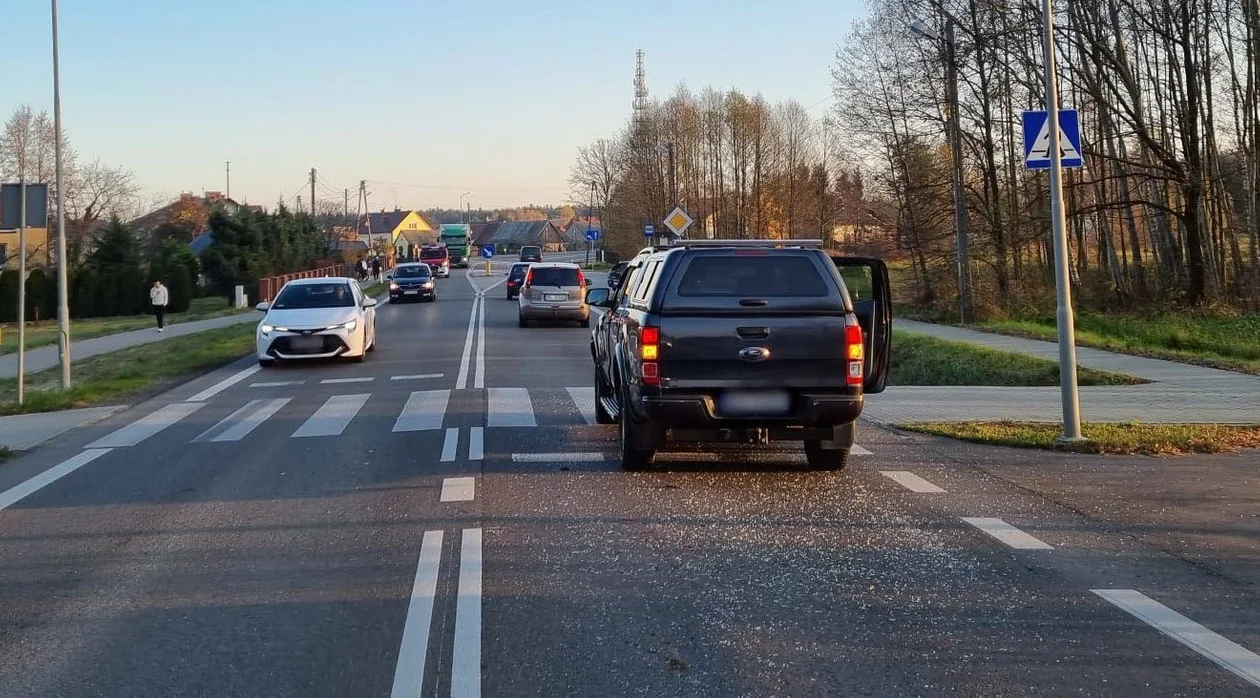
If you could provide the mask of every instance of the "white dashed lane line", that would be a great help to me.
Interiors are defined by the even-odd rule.
[[[444,479],[441,491],[440,502],[450,502],[473,501],[475,498],[475,478],[471,477],[453,477]]]
[[[430,374],[412,374],[391,376],[390,381],[407,381],[414,380],[435,379],[444,377],[444,373],[434,373]]]
[[[452,427],[446,429],[441,457],[441,462],[453,462],[456,458],[458,447],[458,439],[459,429]]]
[[[1171,638],[1183,644],[1245,680],[1254,686],[1260,687],[1260,656],[1137,591],[1132,589],[1093,589],[1092,592]]]
[[[300,381],[284,381],[262,382],[251,383],[249,388],[269,388],[276,387],[299,386],[305,384],[305,381],[298,380]]]
[[[471,427],[468,452],[468,461],[481,461],[484,457],[484,427]]]
[[[321,384],[326,385],[362,383],[372,382],[375,379],[372,377],[357,377],[353,378],[347,378],[325,379],[320,381]]]
[[[601,452],[587,452],[583,453],[512,453],[512,462],[600,462],[605,460],[605,454]]]
[[[1010,547],[1015,549],[1028,550],[1053,550],[1052,546],[998,518],[974,518],[964,517],[962,520]]]
[[[74,472],[83,466],[108,453],[112,449],[91,449],[82,452],[5,491],[0,494],[0,511],[7,508],[46,486]]]
[[[945,490],[915,474],[908,471],[880,471],[882,475],[896,482],[912,492],[919,493],[945,493]]]
[[[262,368],[258,364],[244,369],[224,379],[191,397],[186,401],[191,402],[202,402],[256,373]]]

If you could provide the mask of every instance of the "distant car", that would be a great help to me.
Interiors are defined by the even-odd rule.
[[[426,246],[421,249],[420,256],[420,261],[429,265],[435,277],[440,278],[448,278],[450,274],[450,257],[449,252],[446,247],[440,246]]]
[[[617,290],[620,286],[624,278],[625,272],[629,265],[629,261],[622,261],[615,264],[609,272],[607,282],[609,288],[613,291]]]
[[[518,323],[520,327],[527,327],[531,321],[577,321],[584,327],[589,327],[590,313],[586,300],[586,289],[590,284],[576,264],[568,263],[530,264],[521,288],[518,300],[519,308]]]
[[[520,253],[519,261],[524,262],[542,262],[542,248],[538,246],[527,245],[522,247]]]
[[[392,277],[389,288],[390,302],[397,302],[408,300],[436,301],[436,286],[431,267],[424,263],[405,263],[397,266],[392,272]]]
[[[526,274],[531,264],[529,263],[515,263],[511,268],[507,274],[506,287],[506,299],[511,300],[515,299],[520,295],[520,291],[525,279]]]
[[[270,366],[277,360],[289,360],[345,357],[361,362],[376,345],[376,300],[365,296],[356,280],[339,277],[323,277],[293,280],[287,283],[272,302],[260,302],[256,308],[265,314],[256,331],[256,349],[259,366]]]

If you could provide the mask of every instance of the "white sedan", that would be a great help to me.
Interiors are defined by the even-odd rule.
[[[346,357],[361,362],[376,345],[375,309],[377,300],[364,296],[356,280],[340,277],[325,277],[294,280],[286,283],[272,303],[261,302],[255,307],[266,314],[257,329],[257,357],[260,365],[265,367],[280,359],[284,360]]]

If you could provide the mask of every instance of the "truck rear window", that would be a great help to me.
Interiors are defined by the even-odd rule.
[[[580,286],[578,270],[574,268],[541,267],[532,269],[531,285],[536,286],[573,287]]]
[[[830,285],[822,278],[812,260],[803,256],[768,255],[764,256],[698,256],[691,259],[678,283],[677,295],[681,297],[825,297],[831,294]]]

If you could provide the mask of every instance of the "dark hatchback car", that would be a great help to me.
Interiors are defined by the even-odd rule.
[[[511,300],[518,298],[530,265],[530,263],[515,263],[507,273],[506,290],[506,299]]]
[[[629,261],[622,261],[615,264],[609,272],[607,282],[609,287],[612,291],[616,291],[620,286],[624,278],[625,273],[629,265]]]
[[[522,247],[520,253],[520,262],[542,262],[542,248],[539,246],[528,245]]]
[[[420,263],[408,263],[399,265],[392,271],[390,285],[390,301],[394,303],[406,300],[415,300],[436,301],[436,288],[434,276],[428,264]]]

